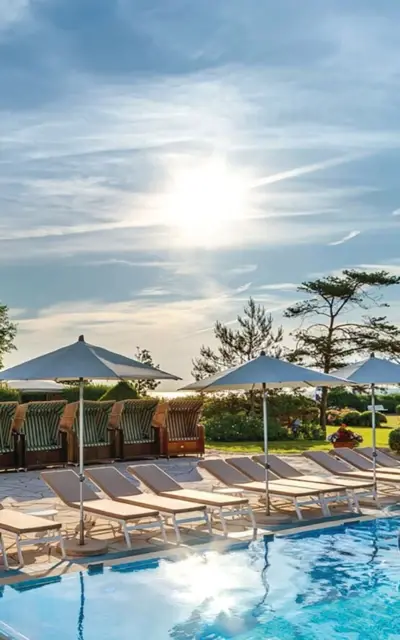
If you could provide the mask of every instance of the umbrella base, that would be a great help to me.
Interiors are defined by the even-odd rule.
[[[264,512],[255,512],[256,518],[258,524],[267,525],[271,525],[287,523],[293,521],[293,517],[289,515],[285,514],[277,514],[275,513],[268,515]]]
[[[79,544],[79,540],[75,538],[71,538],[64,541],[65,550],[67,557],[74,557],[97,556],[106,554],[108,551],[108,543],[104,541],[90,538],[85,540],[84,544],[82,545]]]

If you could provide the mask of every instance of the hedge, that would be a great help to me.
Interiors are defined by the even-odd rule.
[[[389,434],[389,448],[397,453],[400,453],[400,428],[397,428],[392,430]]]
[[[217,416],[214,416],[201,420],[205,427],[205,436],[207,441],[226,442],[263,441],[264,437],[263,430],[263,421],[261,417],[246,414],[242,411],[234,414],[230,413],[223,413]],[[268,422],[268,434],[269,440],[277,440],[288,439],[288,433],[286,429],[282,428],[275,419],[270,418]]]

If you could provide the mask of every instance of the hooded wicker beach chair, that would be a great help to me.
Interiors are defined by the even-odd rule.
[[[19,466],[26,469],[41,468],[51,465],[63,465],[67,463],[66,441],[60,429],[60,423],[67,401],[37,401],[18,405],[13,426],[18,433],[20,441],[19,446],[20,451],[19,458]]]
[[[172,456],[189,454],[204,455],[205,439],[204,427],[199,424],[203,405],[202,399],[194,399],[176,398],[166,403],[159,403],[152,423],[160,428],[161,449],[163,455],[168,457]]]
[[[112,409],[110,417],[110,427],[115,429],[116,447],[116,457],[120,459],[132,459],[138,457],[159,457],[161,453],[160,430],[152,426],[153,418],[157,407],[158,401],[153,399],[127,399],[127,400],[116,402]]]
[[[116,456],[115,429],[110,428],[110,416],[114,401],[96,401],[84,400],[84,459],[85,463],[114,460]],[[67,434],[68,462],[72,464],[78,464],[79,406],[79,402],[67,404],[61,421],[60,428]]]
[[[17,469],[20,465],[18,451],[18,435],[13,431],[14,420],[18,405],[18,402],[0,402],[0,469]]]

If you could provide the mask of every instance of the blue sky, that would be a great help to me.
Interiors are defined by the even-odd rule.
[[[400,5],[392,1],[352,0],[201,0],[0,0],[0,299],[9,305],[19,325],[18,351],[6,358],[7,366],[72,341],[82,332],[88,340],[131,355],[137,344],[150,349],[161,366],[189,380],[191,363],[202,342],[212,344],[212,325],[216,319],[232,322],[250,294],[272,311],[279,323],[285,306],[299,297],[294,286],[304,279],[350,267],[380,265],[400,275],[400,194],[398,171],[400,164],[399,24]],[[392,291],[391,318],[400,322],[398,292]]]

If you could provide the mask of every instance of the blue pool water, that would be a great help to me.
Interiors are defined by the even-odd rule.
[[[221,554],[212,551],[174,562],[165,560],[106,569],[99,575],[74,574],[45,585],[36,583],[23,591],[6,586],[0,595],[0,629],[7,630],[11,638],[42,640],[222,640],[229,638],[240,640],[400,640],[400,552],[398,547],[399,517],[339,527],[322,532],[302,534],[253,543],[247,548]]]

